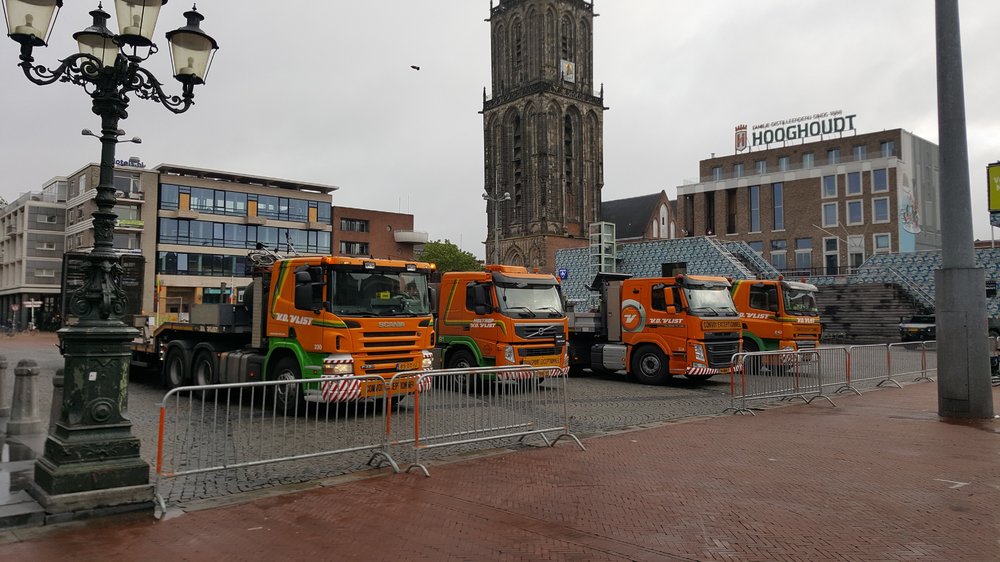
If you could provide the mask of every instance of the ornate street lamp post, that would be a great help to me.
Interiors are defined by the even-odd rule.
[[[493,251],[494,256],[492,264],[500,264],[500,260],[499,237],[500,233],[499,214],[499,206],[501,202],[508,201],[511,199],[510,192],[504,192],[502,196],[498,193],[493,197],[486,193],[482,194],[483,199],[493,204],[494,226],[494,244]],[[499,191],[499,184],[496,189]]]
[[[111,16],[100,6],[90,13],[94,24],[74,34],[80,52],[66,57],[54,71],[34,63],[33,48],[45,46],[63,0],[4,0],[4,11],[9,37],[21,45],[19,66],[30,81],[41,86],[64,81],[83,87],[93,99],[92,111],[101,118],[101,162],[93,219],[95,243],[85,266],[85,284],[69,296],[69,307],[79,321],[59,331],[60,347],[65,359],[63,400],[60,417],[47,438],[43,456],[36,461],[32,495],[51,513],[131,506],[138,508],[152,507],[152,490],[149,484],[149,466],[139,457],[139,440],[131,435],[127,407],[129,344],[139,332],[121,322],[127,300],[121,286],[122,267],[119,254],[113,248],[115,198],[113,180],[116,144],[123,133],[118,127],[119,121],[126,118],[130,95],[158,102],[174,113],[184,112],[192,105],[194,85],[203,84],[218,43],[199,28],[203,17],[195,8],[185,13],[187,25],[167,33],[175,78],[183,84],[181,96],[164,94],[159,81],[139,65],[158,50],[152,39],[159,10],[168,0],[114,0],[120,32],[114,35],[105,25]]]

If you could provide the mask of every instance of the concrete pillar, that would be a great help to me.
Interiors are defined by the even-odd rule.
[[[50,409],[49,426],[48,432],[51,434],[54,431],[56,423],[60,420],[60,416],[62,412],[63,403],[64,369],[60,368],[56,372],[53,382],[52,400]]]
[[[7,375],[8,363],[6,357],[0,354],[0,418],[5,418],[10,416],[10,405],[9,400],[10,398],[7,393],[8,384]]]
[[[11,416],[6,428],[8,436],[36,434],[42,433],[46,430],[46,426],[40,415],[38,401],[38,383],[40,371],[35,361],[31,359],[22,359],[14,370],[15,377]]]

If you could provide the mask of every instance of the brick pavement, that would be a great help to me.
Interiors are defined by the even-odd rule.
[[[462,560],[1000,560],[1000,420],[950,424],[936,419],[936,384],[920,383],[838,398],[836,408],[826,404],[785,406],[758,415],[710,417],[589,439],[584,453],[569,445],[503,454],[435,466],[431,479],[407,473],[339,483],[237,504],[196,509],[156,522],[147,519],[109,519],[0,533],[0,558],[11,560],[58,560],[72,552],[77,560],[107,559],[245,560],[249,559]],[[1000,396],[1000,388],[993,388],[995,404]]]

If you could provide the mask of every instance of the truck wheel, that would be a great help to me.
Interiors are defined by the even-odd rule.
[[[164,384],[167,388],[172,389],[184,385],[189,379],[188,367],[184,359],[184,354],[181,349],[174,347],[167,352],[163,365],[163,371],[162,376]]]
[[[451,369],[469,369],[477,367],[474,356],[467,350],[463,349],[459,349],[454,351],[447,356],[446,368]],[[471,374],[458,374],[447,377],[444,382],[447,387],[457,392],[465,392],[470,386]]]
[[[217,370],[217,364],[216,359],[213,353],[207,350],[201,350],[196,356],[192,364],[192,371],[194,383],[200,386],[204,386],[218,383]]]
[[[646,345],[633,351],[629,373],[640,383],[650,385],[664,385],[670,377],[669,366],[665,357],[661,350],[654,346]]]
[[[291,383],[273,385],[277,413],[288,415],[304,414],[306,410],[305,394],[302,383]],[[272,373],[271,381],[295,381],[300,379],[300,370],[297,360],[293,357],[284,357],[278,361]]]

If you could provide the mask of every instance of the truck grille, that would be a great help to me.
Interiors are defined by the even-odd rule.
[[[533,348],[521,348],[517,350],[519,357],[527,357],[548,356],[557,355],[562,353],[562,347],[535,347]]]
[[[418,340],[418,336],[417,332],[401,332],[363,332],[361,340],[362,348],[366,350],[395,349],[393,348],[413,348],[417,346]]]
[[[706,349],[708,365],[711,368],[724,368],[729,366],[733,355],[737,353],[739,348],[739,340],[733,340],[731,341],[721,341],[706,343]]]
[[[565,340],[565,333],[561,324],[515,324],[515,335],[522,339],[552,339],[561,336],[561,339]]]
[[[815,340],[796,340],[796,345],[800,350],[809,349],[815,349],[817,346]]]

